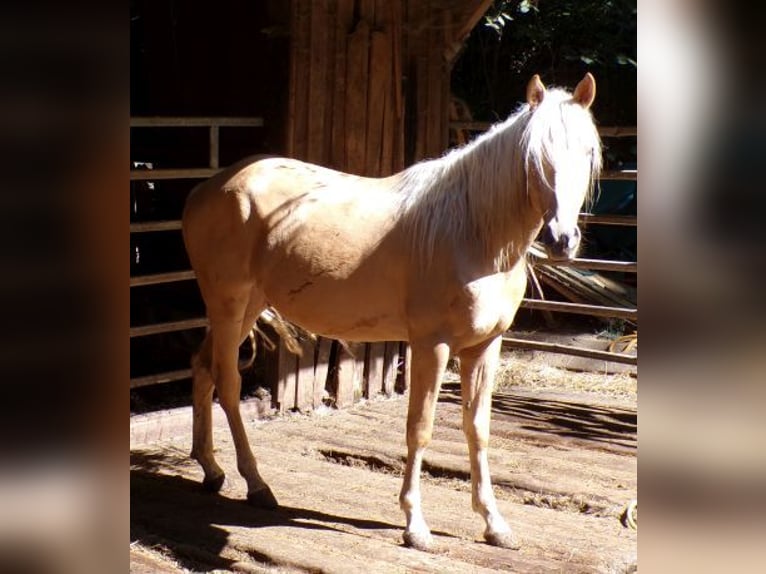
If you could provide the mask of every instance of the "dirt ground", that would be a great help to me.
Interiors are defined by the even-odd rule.
[[[461,428],[459,386],[455,374],[447,375],[440,398],[433,441],[425,458],[422,493],[425,516],[435,535],[436,547],[430,554],[405,548],[400,541],[405,519],[397,504],[405,452],[404,439],[406,396],[369,401],[343,411],[324,409],[309,415],[292,414],[259,419],[258,401],[243,402],[243,412],[260,469],[281,504],[274,512],[252,508],[245,503],[245,484],[237,473],[231,437],[219,406],[214,406],[216,455],[228,478],[219,495],[204,494],[200,486],[201,470],[188,456],[191,446],[191,411],[189,407],[135,416],[131,420],[131,571],[137,574],[195,572],[490,572],[636,572],[636,532],[623,525],[620,518],[626,504],[637,496],[637,444],[636,377],[628,373],[574,372],[555,367],[531,353],[506,356],[494,398],[490,462],[498,503],[523,545],[515,551],[492,547],[482,542],[482,519],[471,511],[467,452]]]

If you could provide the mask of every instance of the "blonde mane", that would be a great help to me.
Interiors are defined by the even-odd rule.
[[[527,226],[522,224],[525,217],[530,217],[528,175],[533,172],[539,175],[544,185],[553,188],[546,175],[548,167],[556,168],[556,142],[569,142],[571,138],[581,138],[592,152],[590,194],[599,171],[601,154],[599,137],[590,113],[572,102],[572,95],[561,89],[549,89],[542,104],[533,109],[525,103],[506,120],[495,125],[472,142],[450,151],[441,158],[420,162],[402,172],[398,187],[402,197],[400,216],[414,254],[425,267],[431,261],[435,245],[445,242],[468,242],[479,245],[483,254],[493,260],[496,271],[506,270],[525,254],[529,241],[524,235]]]

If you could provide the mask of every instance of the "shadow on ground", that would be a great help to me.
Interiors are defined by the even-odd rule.
[[[363,530],[401,530],[401,525],[372,520],[360,519],[303,508],[282,506],[271,511],[250,506],[244,501],[205,492],[197,481],[162,473],[177,463],[178,453],[170,452],[167,457],[156,451],[131,451],[131,542],[137,542],[150,547],[157,545],[164,547],[180,565],[194,571],[206,571],[231,568],[235,561],[221,556],[222,551],[230,544],[230,531],[232,527],[262,528],[288,526],[295,529],[326,530],[348,532],[348,527]],[[245,550],[252,559],[264,564],[275,564],[273,558],[250,547]]]
[[[493,417],[500,415],[525,422],[519,428],[540,433],[548,433],[592,443],[593,446],[614,447],[621,451],[637,449],[637,411],[617,407],[597,406],[573,400],[553,400],[505,392],[495,394],[492,401]],[[440,400],[460,404],[460,383],[445,383]]]

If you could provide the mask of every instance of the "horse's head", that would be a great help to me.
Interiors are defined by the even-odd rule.
[[[527,99],[531,115],[525,134],[527,141],[526,161],[530,198],[542,217],[543,226],[540,238],[551,259],[570,259],[576,255],[581,236],[578,226],[578,215],[600,168],[601,149],[598,134],[589,109],[595,97],[596,91],[595,78],[588,72],[572,94],[559,90],[547,90],[536,74],[527,86]]]

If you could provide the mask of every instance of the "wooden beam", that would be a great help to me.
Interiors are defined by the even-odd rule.
[[[602,137],[632,137],[637,136],[637,126],[597,126],[598,133]],[[472,121],[450,121],[450,128],[455,129],[460,129],[472,131],[487,131],[493,124],[493,122],[483,121]]]
[[[610,318],[619,318],[633,321],[637,321],[637,310],[628,308],[601,306],[572,303],[553,301],[541,301],[526,298],[522,300],[521,307],[529,309],[534,309],[541,310],[545,309],[558,312],[581,314]]]
[[[588,224],[601,225],[637,226],[637,216],[613,215],[609,215],[585,213],[581,213],[579,216],[580,223]]]
[[[631,261],[620,261],[574,258],[576,259],[558,261],[549,259],[545,257],[535,257],[530,260],[534,266],[541,265],[560,266],[592,270],[622,272],[637,273],[637,262]]]
[[[207,327],[208,323],[207,318],[203,317],[201,318],[194,318],[182,320],[166,322],[130,327],[130,338],[138,337],[163,333],[174,332],[197,328]]]
[[[211,116],[199,117],[185,117],[159,116],[157,117],[134,117],[130,118],[130,127],[142,128],[153,127],[208,127],[212,126],[227,127],[261,127],[265,124],[263,118],[259,117],[215,117]]]
[[[130,170],[130,181],[160,180],[175,179],[206,179],[214,175],[220,171],[219,169],[207,167],[208,168],[184,168],[166,169],[144,170]]]
[[[618,363],[633,365],[637,365],[637,356],[582,348],[559,344],[525,340],[503,335],[503,346],[508,346],[523,349],[544,351],[596,359]]]
[[[196,275],[192,269],[187,271],[179,271],[155,274],[152,274],[130,277],[130,287],[153,285],[195,279]]]
[[[130,233],[156,232],[160,231],[181,230],[182,228],[182,224],[181,220],[166,220],[162,221],[140,222],[130,224]]]
[[[452,25],[450,28],[450,35],[445,45],[444,56],[445,61],[451,65],[454,61],[464,42],[470,33],[489,8],[493,0],[472,0],[464,2],[463,10],[454,10],[452,14]]]

